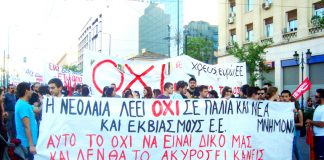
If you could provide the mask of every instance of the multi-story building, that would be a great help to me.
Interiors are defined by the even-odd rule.
[[[322,76],[324,68],[324,29],[314,26],[311,22],[313,15],[323,15],[324,5],[320,0],[302,0],[298,1],[294,0],[220,0],[219,11],[219,16],[225,18],[219,25],[219,40],[218,63],[237,62],[237,59],[227,54],[227,50],[231,47],[232,42],[237,42],[240,46],[253,42],[270,42],[271,46],[266,49],[267,53],[265,57],[267,61],[273,68],[270,72],[264,75],[268,81],[270,81],[281,90],[286,89],[293,91],[303,81],[302,78],[308,76],[313,84],[310,95],[314,94],[316,88],[324,88],[324,76]],[[310,61],[308,61],[304,65],[304,70],[301,65],[297,64],[293,56],[295,52],[299,53],[299,61],[303,58],[305,62],[307,58],[306,53],[309,48],[311,53]],[[303,74],[301,73],[303,69]]]
[[[184,26],[184,51],[185,51],[187,43],[187,39],[191,37],[198,37],[205,38],[209,40],[213,43],[212,55],[213,56],[209,58],[210,62],[215,62],[216,58],[214,55],[214,51],[215,53],[218,49],[218,26],[212,25],[211,26],[208,22],[200,21],[191,21],[188,25]]]
[[[145,10],[144,15],[139,18],[139,53],[140,53],[144,50],[156,53],[170,57],[170,37],[170,25],[170,15],[165,13],[164,10],[164,6],[163,4],[155,3],[151,3]]]
[[[168,17],[164,16],[165,19],[169,19],[168,29],[169,35],[161,38],[165,41],[161,42],[160,37],[161,39],[160,34],[155,34],[159,32],[161,30],[158,28],[153,29],[155,28],[150,27],[146,29],[147,28],[140,28],[140,30],[144,33],[149,33],[153,34],[154,33],[156,36],[156,40],[152,41],[151,40],[152,45],[155,43],[157,47],[162,43],[163,45],[166,41],[169,45],[169,49],[170,57],[177,56],[177,55],[182,53],[183,47],[182,37],[183,30],[182,32],[183,22],[183,1],[181,0],[169,1],[171,0],[151,0],[150,3],[153,4],[157,4],[157,7],[159,7],[163,10],[165,15],[166,14],[170,16]],[[150,51],[146,46],[140,46],[139,50],[141,54],[142,49],[145,49],[146,51]],[[150,17],[150,19],[161,19],[161,17],[160,17],[152,16],[154,17]],[[162,53],[154,51],[151,51],[160,54],[166,55],[166,53]],[[168,20],[162,20],[165,22]],[[150,25],[154,25],[151,22]],[[148,7],[152,7],[151,5]],[[148,25],[150,24],[146,24],[146,26]],[[164,29],[165,31],[165,26]],[[141,40],[141,35],[140,38]]]
[[[98,52],[102,52],[103,48],[102,47],[102,14],[99,15],[99,16],[95,18],[91,18],[87,21],[86,25],[82,28],[82,32],[80,37],[78,38],[79,42],[78,47],[78,66],[81,67],[82,67],[83,63],[83,55],[86,50],[88,50]]]

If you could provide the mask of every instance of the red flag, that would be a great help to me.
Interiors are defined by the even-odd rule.
[[[294,97],[297,99],[305,93],[306,91],[310,90],[310,89],[312,85],[308,77],[306,77],[306,78],[295,90],[292,95]]]

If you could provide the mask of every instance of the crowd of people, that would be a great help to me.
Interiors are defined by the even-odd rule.
[[[312,127],[314,135],[315,154],[317,159],[324,159],[324,89],[317,89],[314,101],[310,96],[307,100],[307,105],[304,107],[300,107],[299,103],[292,95],[290,91],[284,90],[279,94],[278,89],[267,82],[262,88],[246,85],[240,86],[240,92],[238,96],[234,96],[232,88],[227,86],[223,87],[220,93],[214,90],[209,90],[208,86],[204,85],[197,85],[196,78],[190,78],[188,82],[184,81],[178,81],[175,85],[169,82],[165,83],[162,91],[159,89],[153,89],[148,86],[143,88],[142,94],[138,91],[134,91],[130,89],[125,89],[120,97],[116,92],[116,84],[113,83],[109,86],[105,86],[102,91],[102,97],[127,98],[156,99],[189,99],[194,98],[198,99],[215,98],[223,98],[227,99],[234,98],[238,98],[256,100],[265,100],[281,102],[294,102],[296,108],[293,110],[295,121],[295,132],[293,144],[293,153],[298,160],[302,158],[296,141],[299,136],[305,136],[306,132],[306,127]],[[0,153],[0,157],[3,157],[6,147],[5,143],[9,142],[13,139],[19,139],[21,143],[27,150],[29,159],[33,159],[33,155],[37,153],[35,147],[37,141],[39,124],[41,120],[41,113],[42,99],[46,96],[62,97],[66,96],[89,97],[91,92],[90,86],[83,84],[77,84],[74,89],[73,93],[69,93],[63,85],[62,81],[58,78],[54,78],[49,81],[47,85],[42,85],[39,83],[32,84],[24,82],[20,83],[16,86],[9,84],[6,89],[4,87],[0,88],[0,120],[1,138],[6,142],[1,142]]]

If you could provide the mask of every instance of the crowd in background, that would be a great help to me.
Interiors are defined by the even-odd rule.
[[[116,84],[112,83],[102,89],[102,97],[126,98],[149,99],[189,99],[194,98],[198,99],[215,98],[223,98],[227,99],[234,98],[238,98],[256,100],[265,100],[281,102],[293,102],[295,107],[293,111],[295,122],[295,133],[293,145],[293,153],[298,160],[302,159],[300,153],[299,148],[296,142],[297,137],[306,136],[306,127],[312,126],[314,135],[315,151],[317,159],[323,159],[324,151],[324,89],[318,89],[313,101],[312,97],[307,97],[307,105],[301,108],[298,101],[292,95],[290,91],[284,90],[279,93],[278,89],[267,82],[262,88],[246,85],[241,86],[239,95],[234,96],[232,87],[224,86],[219,94],[216,90],[209,90],[208,85],[197,85],[196,78],[190,78],[188,82],[184,81],[179,81],[175,84],[168,82],[165,83],[162,91],[159,89],[153,89],[148,86],[144,87],[142,93],[133,90],[129,88],[124,90],[120,96],[116,92]],[[71,93],[64,87],[62,82],[59,78],[54,78],[49,81],[47,85],[42,85],[39,83],[32,84],[23,82],[15,86],[10,84],[5,88],[0,88],[0,119],[1,137],[4,141],[0,148],[0,158],[5,152],[5,147],[4,143],[9,142],[14,139],[19,139],[23,147],[27,148],[29,159],[33,159],[33,155],[37,153],[35,147],[37,139],[38,130],[41,119],[41,113],[42,99],[46,96],[62,97],[67,96],[86,97],[90,96],[91,90],[89,86],[85,84],[78,84],[74,87],[74,91]]]

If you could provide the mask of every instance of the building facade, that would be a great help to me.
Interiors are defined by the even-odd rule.
[[[170,16],[168,17],[164,16],[164,18],[169,19],[170,19],[170,21],[167,28],[169,33],[168,36],[161,38],[165,41],[161,41],[159,36],[161,36],[160,34],[156,34],[156,40],[151,42],[152,44],[150,45],[157,44],[158,47],[160,45],[159,44],[167,42],[169,46],[169,49],[170,57],[173,57],[183,53],[183,40],[182,42],[183,32],[183,1],[181,0],[169,1],[171,0],[151,0],[150,3],[152,3],[148,6],[149,8],[153,4],[160,8],[165,12],[163,13]],[[152,33],[150,34],[156,33],[161,29],[157,28],[154,28],[151,27],[147,28],[140,28],[141,31],[147,33]],[[140,46],[139,50],[141,54],[143,49],[148,51],[153,52],[164,55],[167,55],[164,53],[162,53],[148,50],[146,46]],[[160,19],[160,17],[150,17],[153,19]],[[165,27],[164,27],[163,32],[164,34],[165,28]],[[165,22],[168,20],[162,20]],[[150,25],[154,25],[151,22]]]
[[[162,4],[156,3],[151,3],[145,10],[144,15],[139,18],[139,53],[143,52],[144,50],[147,51],[161,54],[170,57],[170,37],[170,25],[170,15],[165,13],[164,11],[164,7]]]
[[[227,54],[227,50],[232,46],[233,42],[237,42],[241,46],[253,42],[269,42],[271,46],[266,49],[267,53],[265,58],[272,69],[270,73],[264,74],[265,78],[279,88],[279,90],[287,89],[292,92],[303,80],[302,78],[309,77],[313,86],[308,96],[314,95],[316,88],[324,88],[324,76],[320,76],[324,67],[324,47],[321,46],[324,44],[324,29],[315,26],[310,22],[314,15],[322,15],[324,8],[324,4],[319,0],[304,0],[296,2],[296,0],[221,0],[219,7],[219,16],[225,19],[219,25],[219,38],[218,63],[237,62],[237,59]],[[302,65],[297,64],[293,56],[296,50],[299,55],[299,61],[303,57],[305,62],[302,75]],[[310,60],[306,62],[306,53],[309,48],[312,53]],[[262,85],[263,81],[258,84]]]
[[[78,47],[78,66],[81,68],[83,65],[83,56],[84,52],[88,50],[96,52],[102,52],[103,49],[102,44],[102,15],[101,13],[98,17],[92,18],[89,19],[84,27],[82,28],[81,33],[81,34],[78,39],[79,40]]]
[[[184,26],[184,51],[185,51],[187,44],[187,42],[188,38],[193,37],[198,37],[205,38],[209,40],[213,43],[212,55],[214,56],[210,57],[210,62],[215,62],[216,58],[214,55],[214,51],[215,53],[218,49],[218,26],[212,25],[211,26],[208,22],[200,21],[191,21],[188,25]]]

